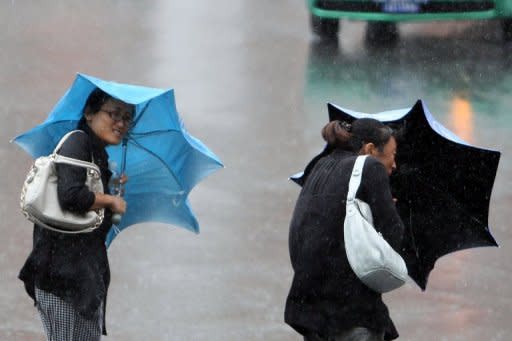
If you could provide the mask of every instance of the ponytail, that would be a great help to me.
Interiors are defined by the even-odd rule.
[[[350,145],[349,143],[352,136],[350,131],[351,127],[348,123],[337,120],[330,122],[323,127],[321,133],[323,138],[327,143],[330,147],[335,148],[346,149],[350,150]]]

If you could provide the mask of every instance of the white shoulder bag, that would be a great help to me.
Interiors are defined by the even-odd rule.
[[[22,188],[20,203],[21,209],[24,215],[31,221],[39,225],[54,231],[65,233],[75,233],[90,232],[100,226],[104,217],[104,209],[96,210],[91,210],[83,214],[63,210],[59,204],[57,192],[57,185],[58,179],[55,165],[59,163],[86,168],[87,172],[86,185],[91,191],[96,192],[103,193],[103,187],[98,166],[93,163],[67,157],[57,154],[61,146],[69,136],[77,131],[75,130],[67,134],[62,138],[52,154],[48,156],[43,156],[36,159],[27,176]]]
[[[346,206],[346,216],[344,222],[344,239],[346,252],[349,263],[352,269],[360,280],[366,285],[375,291],[382,293],[390,291],[401,286],[405,283],[408,274],[406,264],[402,258],[387,242],[380,233],[376,231],[373,225],[373,218],[371,210],[368,204],[356,198],[356,193],[359,187],[361,180],[363,168],[367,155],[357,157],[349,184]]]

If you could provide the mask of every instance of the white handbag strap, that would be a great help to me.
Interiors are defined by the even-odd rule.
[[[70,136],[76,132],[79,132],[86,133],[81,130],[73,130],[64,135],[59,142],[53,151],[52,155],[53,154],[57,154],[57,153],[60,149],[64,143],[69,137]]]
[[[351,203],[355,200],[356,193],[360,185],[362,177],[363,166],[368,155],[362,155],[357,157],[354,165],[349,183],[349,187],[347,197],[347,204]]]
[[[66,157],[58,154],[54,154],[53,159],[55,163],[64,164],[90,169],[98,173],[100,173],[100,169],[99,168],[96,164],[89,162],[77,159]]]
[[[74,130],[70,132],[63,136],[55,148],[52,154],[53,159],[55,163],[67,164],[69,165],[81,167],[92,170],[100,174],[100,170],[98,166],[94,163],[81,160],[67,157],[62,155],[56,154],[60,149],[64,143],[74,132],[79,132],[86,133],[81,130]],[[91,155],[92,159],[94,157]]]

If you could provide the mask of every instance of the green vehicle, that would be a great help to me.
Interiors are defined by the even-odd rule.
[[[396,23],[406,21],[460,20],[472,20],[497,18],[501,20],[501,24],[504,41],[512,41],[512,0],[306,0],[311,16],[311,28],[314,33],[322,38],[334,39],[338,36],[340,19],[346,19],[368,21],[367,38],[374,40],[382,40],[393,41],[398,38]]]

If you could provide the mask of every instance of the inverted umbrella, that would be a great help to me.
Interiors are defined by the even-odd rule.
[[[433,118],[423,101],[419,100],[412,108],[369,114],[357,112],[341,108],[333,104],[328,103],[329,119],[350,122],[359,118],[370,117],[381,121],[401,131],[396,157],[398,169],[391,177],[391,186],[394,197],[398,199],[397,208],[406,228],[404,247],[400,251],[406,262],[410,276],[424,291],[427,285],[428,277],[438,258],[452,252],[473,247],[488,246],[498,246],[488,227],[489,204],[500,156],[499,152],[473,146],[464,141]],[[291,177],[301,186],[317,160],[331,151],[327,148],[308,164],[303,173]]]
[[[28,131],[14,138],[13,142],[20,146],[34,158],[50,153],[64,134],[77,128],[87,96],[97,87],[117,99],[135,106],[134,124],[130,129],[123,144],[106,148],[110,159],[125,169],[117,170],[126,173],[130,178],[124,189],[128,209],[119,224],[113,227],[107,238],[108,245],[118,233],[125,228],[134,224],[151,221],[177,225],[198,233],[199,225],[190,207],[187,197],[192,188],[205,177],[223,166],[220,160],[200,141],[189,134],[185,128],[176,110],[173,89],[158,89],[106,81],[79,73],[72,86],[60,100],[43,123]]]

